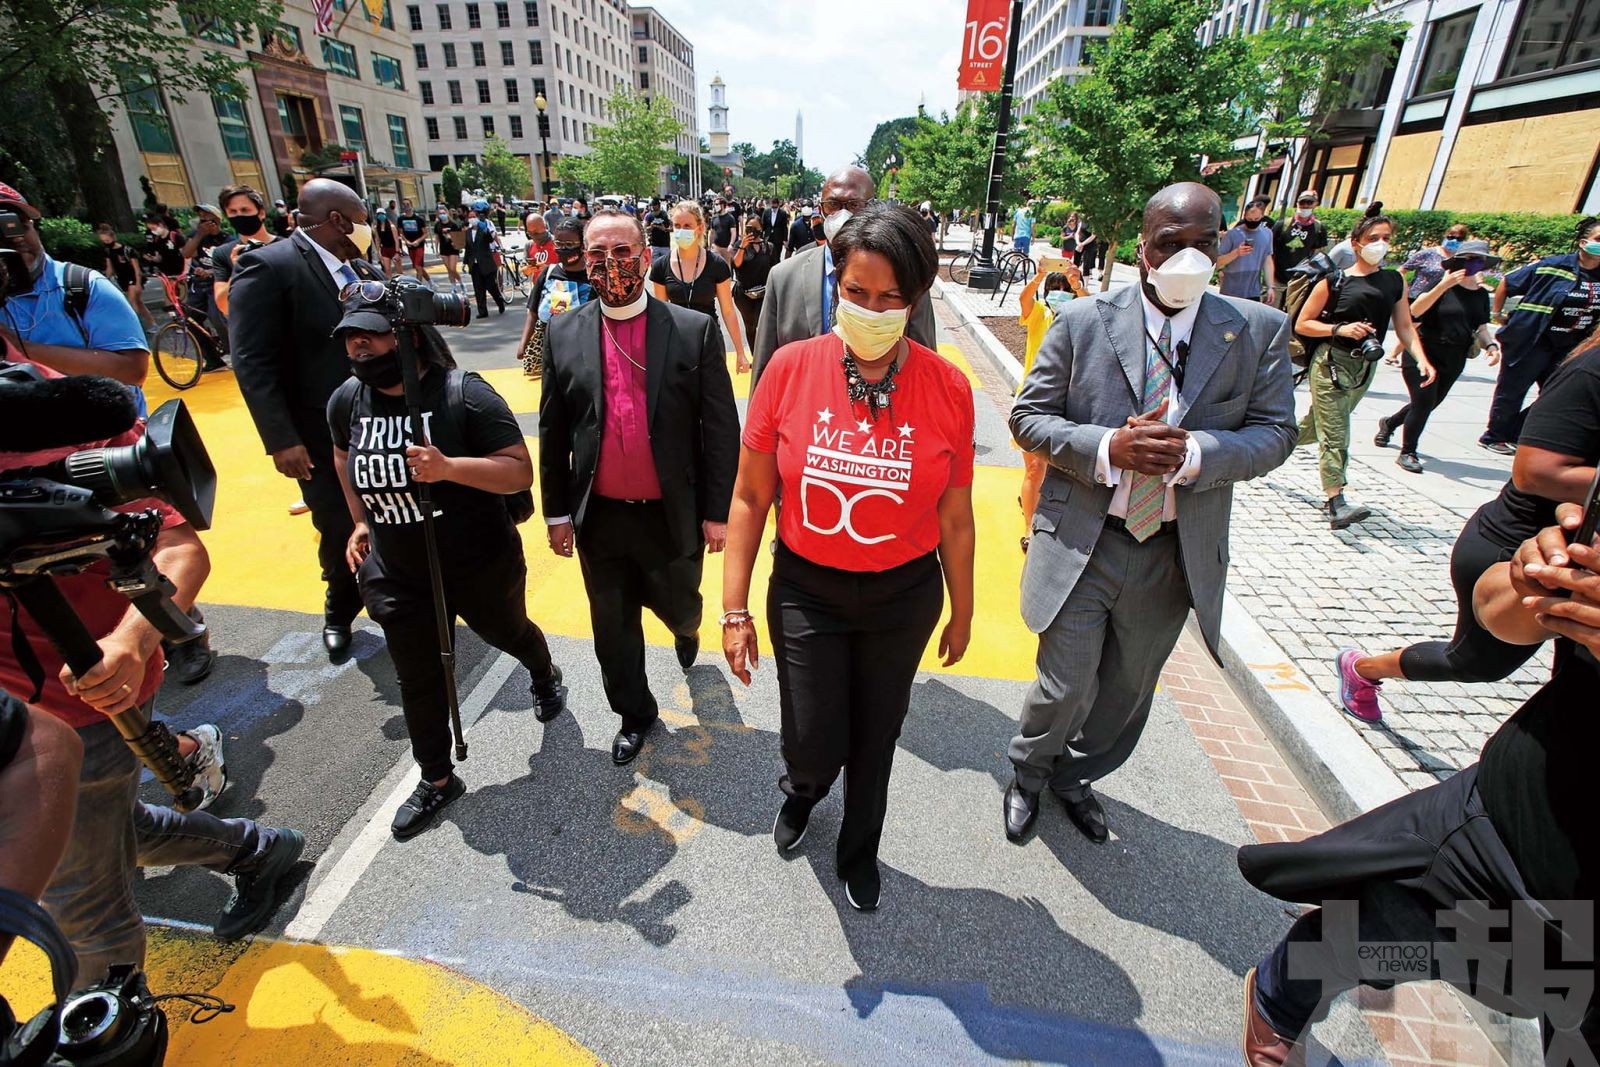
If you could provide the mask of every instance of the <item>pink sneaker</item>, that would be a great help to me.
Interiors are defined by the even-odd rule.
[[[1377,697],[1383,683],[1369,681],[1357,674],[1355,663],[1366,655],[1356,648],[1348,648],[1339,652],[1336,663],[1340,679],[1340,690],[1341,702],[1345,710],[1360,721],[1371,724],[1382,720],[1382,710]]]

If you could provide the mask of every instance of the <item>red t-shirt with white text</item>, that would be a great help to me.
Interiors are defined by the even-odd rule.
[[[770,359],[750,403],[742,443],[755,451],[776,454],[783,502],[778,531],[785,546],[813,563],[844,570],[874,573],[905,564],[939,547],[938,501],[946,489],[971,485],[974,465],[974,404],[971,386],[960,370],[934,352],[908,339],[910,354],[897,373],[890,407],[872,420],[865,403],[850,403],[841,361],[844,343],[832,333],[783,347]]]

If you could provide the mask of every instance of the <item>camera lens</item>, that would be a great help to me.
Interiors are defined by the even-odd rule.
[[[435,321],[438,326],[467,327],[471,320],[471,307],[465,297],[447,293],[434,293],[433,300]]]

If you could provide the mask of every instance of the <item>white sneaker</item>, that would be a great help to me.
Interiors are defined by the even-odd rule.
[[[291,515],[299,515],[308,513],[310,510],[309,505],[302,498],[290,504],[288,510]]]
[[[202,797],[195,810],[205,810],[227,789],[228,783],[219,728],[211,724],[204,724],[183,732],[197,743],[197,749],[186,758],[186,762],[194,771],[194,782],[202,788]]]

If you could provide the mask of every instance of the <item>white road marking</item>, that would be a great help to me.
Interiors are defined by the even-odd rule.
[[[389,774],[399,779],[387,797],[377,808],[370,819],[307,896],[296,916],[286,927],[284,935],[293,939],[314,941],[386,843],[392,840],[390,825],[394,810],[405,801],[415,787],[415,773],[412,758],[407,754]],[[501,688],[519,663],[509,655],[502,652],[461,704],[463,731],[469,730],[481,718],[489,702]]]

